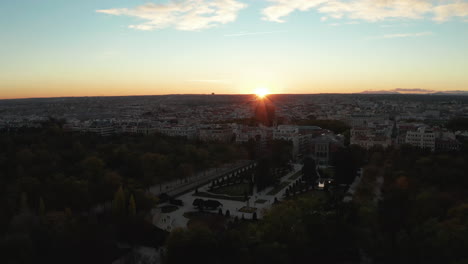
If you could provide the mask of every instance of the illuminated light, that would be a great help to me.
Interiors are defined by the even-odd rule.
[[[269,92],[267,88],[263,87],[260,87],[255,90],[255,94],[256,94],[258,98],[263,98],[269,94]]]

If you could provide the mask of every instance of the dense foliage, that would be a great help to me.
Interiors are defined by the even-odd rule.
[[[454,118],[450,120],[447,122],[446,127],[453,131],[467,131],[468,129],[468,118]]]
[[[337,174],[346,169],[353,170],[365,160],[364,172],[350,202],[344,202],[342,193],[330,189],[324,192],[314,191],[310,193],[297,195],[273,207],[262,221],[243,220],[228,223],[223,230],[212,230],[205,226],[199,226],[185,230],[179,230],[171,234],[167,242],[167,263],[180,263],[204,259],[206,263],[356,263],[370,259],[376,263],[468,263],[468,186],[468,156],[466,152],[444,154],[427,152],[408,146],[403,146],[399,149],[386,149],[376,148],[365,152],[354,147],[341,151],[339,160],[336,164]],[[346,176],[343,182],[350,182]],[[348,164],[345,159],[352,160]]]
[[[173,231],[167,241],[167,253],[166,257],[167,263],[270,263],[336,263],[346,260],[359,260],[359,253],[356,247],[352,243],[351,226],[347,221],[349,217],[347,208],[336,208],[331,205],[331,200],[328,196],[313,194],[307,194],[296,199],[281,203],[273,208],[262,221],[248,220],[237,220],[229,224],[222,230],[216,230],[207,225],[198,225],[186,230],[182,229]]]
[[[335,153],[333,163],[336,183],[348,185],[353,182],[355,173],[362,167],[363,174],[350,201],[345,202],[337,187],[321,191],[295,192],[275,205],[260,221],[257,216],[246,214],[246,219],[234,219],[216,214],[216,222],[192,221],[188,229],[173,231],[165,242],[167,250],[164,259],[169,263],[358,263],[368,258],[377,263],[444,263],[459,264],[468,262],[468,153],[466,147],[455,153],[433,153],[406,146],[395,149],[375,148],[367,151],[351,145]],[[168,180],[187,177],[200,170],[247,156],[255,157],[258,161],[255,181],[259,188],[275,185],[282,169],[290,166],[291,144],[283,141],[271,141],[260,146],[251,142],[243,146],[194,142],[157,135],[100,137],[92,135],[65,133],[57,125],[51,124],[45,129],[24,131],[13,134],[3,133],[0,137],[0,251],[3,263],[25,263],[46,261],[50,263],[107,263],[126,251],[116,247],[116,242],[124,241],[129,244],[160,246],[166,238],[164,232],[156,229],[147,218],[148,209],[153,207],[155,199],[145,191],[151,185]],[[303,169],[305,184],[312,184],[317,177],[313,160],[305,159]],[[90,208],[112,200],[112,210],[96,215]]]
[[[362,247],[372,258],[381,263],[466,263],[468,259],[468,195],[466,191],[468,187],[468,157],[467,153],[437,154],[422,151],[406,146],[400,149],[373,153],[369,166],[366,168],[362,185],[357,194],[360,202],[360,209],[363,219],[360,223],[358,232]],[[370,202],[375,197],[374,186],[382,182],[382,198],[376,205]]]
[[[116,254],[114,239],[118,241],[147,240],[154,246],[155,240],[162,239],[161,235],[145,238],[156,230],[145,218],[149,210],[154,207],[157,198],[148,193],[147,189],[153,185],[168,180],[183,179],[209,167],[216,166],[239,159],[245,159],[247,153],[241,148],[234,145],[196,142],[156,135],[141,136],[135,135],[117,135],[109,137],[102,137],[91,134],[65,133],[57,123],[50,123],[43,129],[23,130],[13,133],[1,132],[0,137],[0,207],[0,251],[4,253],[8,252],[11,260],[19,259],[18,256],[51,260],[48,250],[57,252],[55,260],[61,263],[66,254],[85,256],[100,248],[105,256]],[[79,249],[85,253],[78,253]]]

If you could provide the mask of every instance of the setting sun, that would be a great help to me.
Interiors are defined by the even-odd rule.
[[[255,90],[255,94],[260,98],[264,98],[265,96],[269,94],[269,92],[267,88],[263,87],[260,87]]]

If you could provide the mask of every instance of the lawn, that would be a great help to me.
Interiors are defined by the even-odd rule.
[[[186,227],[190,228],[198,226],[204,226],[212,230],[213,231],[220,231],[225,229],[225,226],[227,218],[226,217],[215,214],[204,212],[186,212],[183,216],[189,219],[189,221]]]
[[[237,184],[229,186],[225,186],[215,189],[210,192],[217,194],[233,196],[244,196],[245,194],[250,195],[251,195],[250,188],[248,183],[239,183],[241,184]]]
[[[167,206],[162,206],[161,208],[161,212],[164,213],[170,213],[175,211],[179,209],[177,206],[173,205],[165,205]]]
[[[311,190],[304,193],[296,194],[296,195],[285,198],[285,200],[296,200],[302,198],[310,198],[312,197],[320,199],[325,199],[327,194],[324,192],[315,190]]]
[[[267,193],[267,195],[275,195],[291,183],[289,181],[285,181],[283,182],[282,182],[278,185],[273,188],[272,190]]]

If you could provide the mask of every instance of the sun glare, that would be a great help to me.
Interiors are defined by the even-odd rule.
[[[260,88],[256,88],[255,93],[259,98],[264,98],[267,94],[268,96],[269,92],[267,88],[263,87],[258,87]]]

